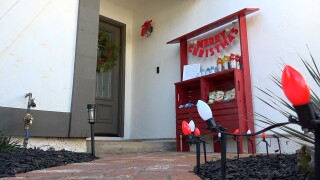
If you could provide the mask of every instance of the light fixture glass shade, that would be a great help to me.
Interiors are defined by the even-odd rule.
[[[191,132],[194,132],[195,130],[195,124],[193,120],[190,120],[189,125],[189,126],[191,130]]]
[[[89,123],[94,122],[95,122],[95,104],[88,104],[87,107],[88,115],[88,119]]]
[[[212,114],[212,112],[208,104],[201,100],[198,100],[197,105],[197,110],[201,118],[205,121],[206,121],[213,117]]]
[[[251,130],[249,129],[248,128],[247,134],[251,134]]]
[[[282,75],[282,88],[286,96],[290,101],[292,104],[296,106],[308,104],[310,101],[310,89],[308,84],[303,75],[298,70],[293,67],[287,64],[284,68]]]

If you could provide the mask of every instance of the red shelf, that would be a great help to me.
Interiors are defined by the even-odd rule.
[[[259,8],[245,8],[218,20],[168,42],[166,44],[180,43],[180,66],[181,80],[183,75],[183,67],[188,64],[187,40],[212,30],[232,21],[237,20],[239,21],[239,32],[241,55],[240,62],[242,66],[242,70],[236,69],[231,69],[175,83],[176,107],[176,129],[177,151],[189,151],[190,147],[186,141],[186,137],[182,135],[181,126],[183,120],[188,121],[192,119],[203,134],[209,131],[206,124],[200,117],[196,107],[178,108],[181,104],[191,103],[196,104],[198,100],[208,101],[210,91],[217,90],[221,90],[225,91],[235,87],[236,94],[236,100],[228,102],[214,102],[213,104],[209,105],[213,113],[216,123],[221,125],[227,128],[229,132],[233,132],[236,129],[240,129],[240,133],[246,133],[249,128],[254,133],[254,128],[251,85],[250,69],[246,22],[246,15],[247,15],[259,10]],[[214,146],[214,152],[220,152],[220,145],[215,143]],[[241,153],[243,152],[242,137],[239,138],[240,143],[239,148]],[[248,143],[248,150],[250,154],[252,149],[250,143]]]

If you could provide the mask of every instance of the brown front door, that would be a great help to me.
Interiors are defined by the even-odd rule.
[[[102,73],[97,73],[96,80],[96,102],[97,110],[95,128],[95,136],[120,136],[120,125],[119,104],[120,106],[119,96],[121,95],[120,84],[120,58],[118,58],[114,67],[106,72]],[[108,33],[118,48],[119,46],[120,50],[121,40],[120,34],[121,35],[120,27],[115,26],[104,21],[100,21],[99,26],[99,31],[104,31]]]

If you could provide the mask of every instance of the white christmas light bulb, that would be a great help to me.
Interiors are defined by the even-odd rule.
[[[204,121],[206,121],[212,118],[212,112],[209,106],[208,105],[208,104],[201,100],[198,100],[197,105],[197,110],[199,114]]]
[[[190,120],[189,125],[189,126],[191,130],[191,132],[194,132],[195,128],[195,124],[193,120]]]
[[[247,134],[251,134],[251,130],[249,129],[247,132]]]
[[[218,136],[220,139],[221,137],[221,133],[219,131]]]

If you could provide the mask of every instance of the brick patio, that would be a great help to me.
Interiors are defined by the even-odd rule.
[[[151,180],[149,179],[158,180],[198,180],[200,178],[192,172],[193,168],[196,163],[196,157],[195,152],[167,152],[138,153],[132,154],[106,154],[101,156],[100,159],[86,163],[80,163],[70,164],[63,166],[56,167],[19,174],[15,177],[9,178],[3,178],[6,179],[79,179],[122,179],[145,180]],[[208,160],[219,159],[220,154],[216,154],[208,153]],[[202,155],[201,159],[201,163],[204,163],[204,159]]]

